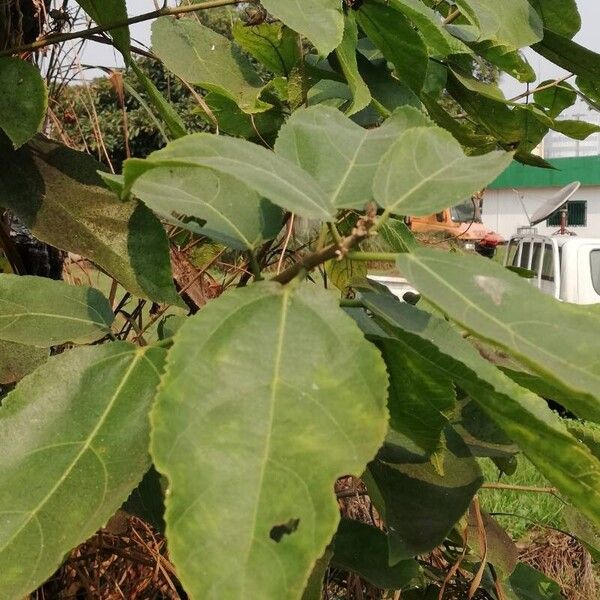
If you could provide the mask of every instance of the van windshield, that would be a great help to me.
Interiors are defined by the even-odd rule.
[[[451,208],[451,218],[453,222],[468,222],[466,223],[475,222],[480,223],[481,221],[480,212],[477,205],[473,200],[469,199]]]

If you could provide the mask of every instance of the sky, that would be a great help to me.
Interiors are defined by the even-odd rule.
[[[574,39],[580,44],[600,53],[600,36],[598,32],[600,24],[600,0],[577,0],[578,7],[582,17],[583,27]],[[82,63],[92,65],[101,65],[107,67],[122,66],[122,60],[116,51],[108,46],[90,42],[87,47],[82,58]],[[567,73],[563,70],[549,62],[531,50],[526,50],[525,55],[536,72],[538,77],[538,82],[559,77]],[[150,46],[151,22],[144,22],[131,27],[132,38],[143,46]],[[127,0],[128,10],[131,16],[155,10],[155,0]],[[507,97],[513,97],[525,91],[525,86],[509,76],[504,76],[500,84]],[[98,76],[98,71],[90,71],[88,77]],[[169,0],[169,5],[174,5],[176,0]],[[158,3],[162,5],[162,0]]]

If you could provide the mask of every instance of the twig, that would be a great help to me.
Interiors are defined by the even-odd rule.
[[[537,92],[546,90],[559,85],[561,83],[573,77],[575,74],[569,74],[550,83],[545,84],[538,87],[532,90],[529,90],[510,99],[508,102],[514,102],[521,99],[531,95]]]
[[[557,488],[551,487],[547,487],[525,486],[508,484],[498,483],[484,483],[481,487],[485,489],[507,490],[514,491],[524,492],[541,493],[545,493],[553,495],[556,495],[558,492]]]
[[[304,270],[309,271],[329,260],[336,259],[341,259],[348,255],[350,251],[367,238],[375,223],[376,213],[376,207],[373,205],[367,209],[366,215],[359,219],[351,234],[343,239],[320,250],[307,255],[303,257],[296,263],[273,278],[271,280],[284,284],[288,283]]]
[[[74,39],[89,38],[100,33],[165,16],[173,16],[214,8],[243,3],[253,3],[257,0],[209,0],[199,4],[184,5],[175,7],[166,7],[123,20],[108,24],[74,32],[52,34],[28,44],[24,44],[20,46],[0,51],[0,56],[8,56],[32,51],[36,51],[42,48]]]

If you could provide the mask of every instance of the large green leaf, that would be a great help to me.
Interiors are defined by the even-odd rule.
[[[356,113],[367,107],[371,101],[371,94],[368,87],[362,78],[359,72],[357,60],[358,29],[353,13],[349,13],[345,18],[345,23],[343,40],[336,50],[336,55],[353,97],[352,104],[345,110],[346,114],[351,115]]]
[[[390,296],[370,293],[364,295],[363,302],[377,317],[393,328],[398,336],[407,341],[429,361],[432,369],[441,369],[475,400],[483,411],[516,443],[543,474],[584,513],[596,523],[600,523],[600,463],[583,443],[578,442],[567,430],[558,416],[549,409],[545,401],[513,382],[489,362],[448,323],[405,303],[398,302]]]
[[[47,90],[39,70],[36,66],[19,58],[3,57],[0,61],[0,128],[4,130],[16,148],[20,147],[35,135],[41,128],[46,113],[47,103]]]
[[[478,463],[458,441],[456,453],[449,450],[440,453],[441,471],[430,463],[428,457],[417,455],[406,448],[401,444],[385,450],[385,455],[370,464],[365,479],[368,490],[375,505],[382,516],[388,530],[389,548],[389,562],[392,566],[398,562],[430,551],[442,542],[455,524],[465,513],[473,497],[483,482],[483,478]],[[395,459],[390,463],[389,458]]]
[[[256,25],[250,25],[241,21],[237,21],[233,24],[232,31],[233,38],[241,48],[250,54],[275,74],[288,77],[300,59],[298,35],[293,31],[279,22],[271,23],[263,23]]]
[[[591,80],[600,79],[600,55],[574,42],[570,39],[545,28],[544,33],[544,37],[542,41],[532,46],[535,51],[550,61],[570,72]]]
[[[507,582],[508,589],[505,589],[505,594],[509,593],[508,600],[562,600],[564,597],[557,582],[549,578],[539,571],[524,563],[518,563],[516,568]]]
[[[500,3],[495,0],[457,0],[456,3],[461,10],[479,30],[479,36],[478,41],[485,40],[492,41],[495,46],[502,47],[506,52],[529,46],[541,40],[543,36],[543,23],[541,18],[527,0],[505,0]]]
[[[270,105],[259,100],[264,85],[248,58],[225,37],[192,19],[177,19],[169,17],[164,17],[156,20],[152,27],[152,50],[163,62],[168,69],[186,81],[226,96],[235,101],[244,112],[255,113],[268,109]]]
[[[172,279],[166,235],[158,219],[144,206],[138,203],[122,203],[102,185],[102,180],[96,171],[101,167],[92,157],[40,136],[16,152],[9,151],[0,135],[0,150],[2,157],[0,164],[0,204],[16,213],[37,238],[54,246],[90,259],[117,280],[134,295],[159,302],[178,303],[178,298]]]
[[[392,6],[377,2],[370,2],[362,5],[357,14],[358,23],[373,44],[379,48],[387,60],[393,64],[401,80],[418,94],[423,88],[428,65],[428,55],[426,46],[419,34],[403,14]]]
[[[130,190],[135,180],[145,172],[156,167],[206,167],[220,173],[234,177],[274,203],[294,213],[310,218],[331,219],[335,213],[335,208],[315,179],[288,160],[256,144],[243,140],[203,133],[198,133],[172,142],[163,149],[152,153],[146,160],[132,159],[126,161],[124,168],[126,191]]]
[[[336,0],[263,0],[262,4],[267,11],[282,21],[292,29],[305,36],[317,49],[320,54],[324,56],[330,53],[341,43],[344,26],[341,3]]]
[[[68,342],[83,344],[95,341],[109,333],[114,316],[108,301],[97,289],[80,286],[73,286],[63,282],[40,277],[0,274],[0,339],[18,343],[47,348],[51,346]]]
[[[600,126],[595,124],[579,120],[560,119],[562,120],[556,120],[552,126],[552,129],[574,139],[583,140],[595,133],[600,132]]]
[[[281,228],[282,214],[280,210],[234,177],[202,167],[159,167],[145,173],[137,179],[133,187],[133,193],[158,214],[176,223],[181,227],[211,238],[223,243],[233,248],[244,249],[253,249],[267,239],[275,236]],[[173,216],[173,212],[200,219],[205,223],[201,226],[195,221],[188,220],[184,221]]]
[[[471,50],[461,41],[451,35],[443,25],[440,15],[426,5],[420,0],[391,0],[390,4],[399,11],[400,11],[418,27],[427,45],[434,54],[443,57],[454,54],[471,54]]]
[[[1,574],[0,599],[7,600],[24,597],[51,575],[71,548],[84,541],[106,522],[121,505],[149,467],[148,447],[149,429],[147,414],[153,398],[166,352],[161,348],[138,349],[128,343],[115,343],[76,349],[53,358],[19,383],[15,390],[4,398],[0,412],[0,568]]]
[[[398,257],[398,266],[414,286],[429,300],[468,330],[502,347],[552,382],[577,394],[579,417],[600,420],[600,365],[595,358],[600,351],[600,319],[584,307],[559,303],[531,286],[527,281],[497,264],[476,256],[459,256],[427,249],[421,249],[416,252]]]
[[[426,126],[431,123],[424,114],[411,107],[401,108],[380,127],[368,130],[357,125],[333,107],[316,106],[295,112],[280,131],[275,148],[277,154],[295,163],[314,177],[325,191],[331,203],[338,207],[363,209],[365,205],[372,197],[372,182],[380,159],[404,131],[412,127]]]
[[[4,385],[13,383],[21,379],[40,365],[48,358],[49,352],[47,349],[10,342],[2,341],[0,343],[0,385]]]
[[[417,216],[431,214],[466,198],[482,188],[505,170],[511,162],[512,154],[500,151],[492,152],[481,156],[469,157],[465,155],[463,149],[450,133],[436,127],[421,127],[408,130],[392,145],[381,161],[377,170],[373,186],[374,197],[379,205],[394,213]]]
[[[552,85],[552,80],[547,80],[540,83],[539,87],[552,86],[547,88],[534,93],[534,99],[536,103],[541,105],[547,109],[549,116],[556,117],[566,109],[572,106],[577,101],[577,92],[567,81]]]
[[[577,4],[577,0],[528,0],[541,17],[546,28],[560,35],[571,38],[581,29],[581,17],[578,10]]]
[[[187,592],[197,598],[299,599],[315,562],[321,556],[336,529],[340,517],[332,486],[339,475],[360,474],[383,440],[387,426],[385,366],[378,351],[364,339],[358,327],[338,308],[334,295],[308,284],[292,287],[266,282],[225,294],[188,320],[176,335],[152,419],[153,427],[152,453],[157,469],[169,478],[166,521],[170,552]]]
[[[419,582],[420,576],[420,568],[416,560],[412,559],[404,560],[390,566],[388,556],[388,536],[380,530],[365,523],[348,519],[342,519],[334,539],[334,551],[331,561],[334,566],[356,573],[372,584],[382,589],[401,590]]]
[[[103,26],[111,25],[119,22],[126,21],[128,17],[126,4],[126,0],[77,0],[77,2],[85,11],[98,25]],[[111,29],[108,33],[112,37],[115,46],[123,55],[127,64],[130,59],[130,35],[128,26]]]
[[[448,424],[448,419],[455,406],[456,395],[452,381],[444,373],[431,369],[430,363],[422,359],[419,353],[414,351],[409,345],[399,340],[387,340],[380,341],[390,378],[390,385],[388,405],[390,413],[390,427],[413,441],[421,451],[430,456],[443,449],[442,432]]]

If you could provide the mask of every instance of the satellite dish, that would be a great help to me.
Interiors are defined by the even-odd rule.
[[[535,226],[548,218],[566,203],[577,191],[581,185],[580,181],[576,181],[563,188],[555,194],[539,208],[534,213],[530,218],[530,226]]]

